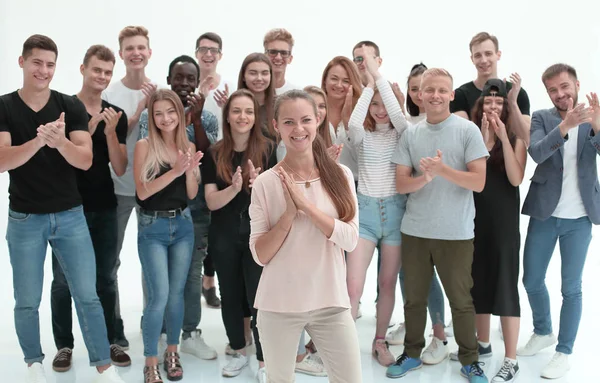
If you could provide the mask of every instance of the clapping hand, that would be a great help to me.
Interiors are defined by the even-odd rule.
[[[243,186],[243,182],[242,169],[240,166],[238,166],[232,178],[232,186],[234,190],[238,193],[240,192]]]
[[[261,167],[259,167],[255,168],[251,160],[249,158],[248,162],[249,174],[249,187],[251,188],[253,184],[253,183],[260,173],[261,169]]]
[[[424,175],[427,182],[431,182],[442,170],[443,166],[442,157],[442,152],[438,148],[436,157],[425,157],[420,160],[420,168]]]
[[[52,148],[60,149],[66,142],[67,140],[65,133],[65,114],[66,113],[62,112],[57,120],[41,126],[37,130],[37,135],[44,143],[46,145]]]

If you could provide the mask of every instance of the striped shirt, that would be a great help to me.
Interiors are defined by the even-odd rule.
[[[377,124],[374,132],[364,129],[364,124],[374,92],[373,88],[365,87],[354,109],[349,122],[349,137],[350,143],[358,152],[358,168],[359,172],[358,183],[358,192],[369,197],[382,198],[397,194],[395,182],[396,165],[391,162],[391,158],[398,145],[399,138],[408,125],[390,85],[384,78],[380,78],[376,84],[393,127],[389,124]]]

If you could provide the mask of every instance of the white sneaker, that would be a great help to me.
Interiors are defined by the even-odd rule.
[[[226,345],[225,354],[231,356],[232,356],[236,354],[237,352],[231,348],[230,344],[229,343]],[[246,349],[252,345],[253,343],[252,337],[248,338],[250,339],[246,339]]]
[[[404,341],[406,333],[405,323],[403,321],[396,329],[388,333],[386,337],[386,341],[391,345],[400,345],[404,344]]]
[[[213,360],[217,358],[217,353],[215,349],[207,345],[204,340],[199,330],[197,330],[192,333],[190,338],[182,339],[180,348],[181,352],[190,354],[204,360]]]
[[[117,371],[116,367],[115,367],[111,365],[108,369],[106,369],[103,373],[99,374],[94,383],[125,383],[125,382],[119,375]]]
[[[449,349],[447,345],[445,345],[443,341],[434,336],[432,340],[428,346],[424,351],[421,357],[422,363],[429,365],[433,365],[438,364],[445,360],[449,355]]]
[[[260,368],[259,369],[257,372],[256,378],[259,383],[267,383],[267,375],[266,368],[264,367]]]
[[[241,372],[241,370],[249,364],[248,357],[238,353],[236,353],[231,359],[227,365],[222,369],[222,375],[226,377],[233,377],[238,376]]]
[[[542,350],[553,345],[558,341],[554,334],[544,335],[538,335],[534,333],[529,340],[525,346],[517,349],[517,356],[532,356],[536,354]]]
[[[44,370],[42,363],[38,362],[37,363],[33,363],[29,368],[28,366],[27,379],[27,383],[47,383]]]
[[[555,379],[563,377],[570,369],[570,366],[568,360],[568,355],[557,351],[551,360],[546,367],[542,370],[541,377],[548,379]]]
[[[164,355],[167,349],[167,335],[165,334],[161,334],[159,338],[157,350],[158,350],[158,355],[159,364],[163,362],[164,358]]]
[[[300,362],[296,362],[295,372],[319,377],[326,377],[327,373],[324,367],[324,365],[320,357],[316,353],[314,354],[308,353],[306,357]]]

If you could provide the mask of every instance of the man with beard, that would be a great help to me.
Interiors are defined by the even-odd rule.
[[[217,357],[216,350],[205,343],[201,334],[201,330],[197,329],[201,316],[202,268],[206,250],[210,213],[206,205],[203,188],[201,186],[195,199],[188,202],[194,225],[195,245],[184,293],[184,320],[182,332],[181,352],[188,353],[205,360],[211,360]],[[185,108],[188,139],[196,145],[197,150],[205,152],[212,143],[216,142],[218,133],[218,125],[216,117],[210,112],[203,110],[204,96],[195,92],[199,84],[200,71],[199,66],[193,58],[185,55],[176,58],[170,63],[167,83],[174,92],[178,94]],[[140,116],[140,129],[139,140],[148,136],[148,111],[144,110]],[[163,334],[159,341],[159,356],[166,348],[166,328],[163,323]]]
[[[567,64],[556,64],[549,67],[542,75],[542,80],[555,108],[537,111],[532,115],[530,155],[537,165],[522,212],[530,218],[523,259],[523,282],[527,292],[533,315],[534,333],[526,345],[516,351],[518,356],[531,356],[556,343],[557,339],[553,333],[549,297],[545,282],[547,269],[558,239],[560,244],[562,284],[561,291],[563,296],[556,353],[540,375],[545,378],[552,379],[563,377],[569,369],[568,357],[572,352],[582,312],[582,274],[591,237],[592,224],[600,224],[600,200],[596,161],[600,148],[600,109],[598,97],[595,93],[587,95],[589,106],[578,102],[579,83],[575,69]]]

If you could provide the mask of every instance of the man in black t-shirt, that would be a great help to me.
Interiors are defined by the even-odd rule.
[[[124,175],[127,164],[126,140],[127,132],[127,117],[121,109],[103,100],[101,94],[111,81],[115,60],[113,52],[107,47],[100,45],[94,45],[87,50],[80,70],[83,76],[83,87],[76,96],[85,106],[89,120],[88,125],[93,145],[93,165],[87,170],[76,169],[77,184],[83,203],[84,212],[94,249],[96,264],[96,290],[103,308],[109,343],[111,344],[111,361],[118,366],[130,366],[131,359],[115,342],[116,279],[114,273],[118,256],[117,245],[118,232],[117,221],[117,201],[114,191],[114,186],[109,167],[109,162],[118,176]],[[53,370],[60,372],[68,371],[71,367],[73,345],[71,295],[65,276],[56,256],[53,256],[53,279],[51,298],[53,333],[56,346],[58,351],[53,361]]]
[[[467,119],[471,118],[471,111],[476,101],[481,95],[484,84],[490,79],[498,78],[497,62],[501,59],[501,51],[499,50],[498,39],[494,36],[486,32],[481,32],[474,36],[469,45],[472,61],[477,70],[477,79],[464,84],[455,90],[455,95],[454,99],[450,104],[450,108],[451,112]],[[517,113],[511,113],[511,123],[516,129],[517,135],[529,145],[530,107],[530,103],[527,93],[522,87],[517,94],[511,93],[512,84],[506,81],[506,85],[508,92],[508,103],[510,110]],[[510,77],[513,82],[521,80],[517,73],[513,73]]]
[[[19,63],[23,71],[23,88],[0,97],[0,171],[8,171],[10,176],[9,194],[10,202],[6,236],[13,273],[15,326],[19,342],[29,367],[27,380],[18,377],[17,381],[46,383],[42,362],[44,358],[40,341],[39,308],[43,286],[43,271],[47,245],[50,243],[72,289],[81,329],[88,351],[90,362],[100,372],[94,383],[124,383],[110,363],[110,351],[102,307],[97,297],[94,252],[83,211],[81,198],[77,188],[76,169],[87,170],[92,164],[92,146],[84,105],[76,98],[51,90],[49,86],[54,73],[58,51],[55,42],[43,35],[33,35],[25,41]]]

